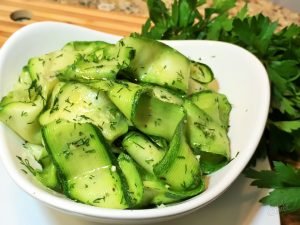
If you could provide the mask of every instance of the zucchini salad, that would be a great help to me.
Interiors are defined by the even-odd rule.
[[[230,160],[230,142],[228,137],[230,105],[225,95],[217,92],[217,84],[212,71],[208,65],[191,60],[174,49],[158,41],[133,36],[124,38],[115,44],[98,41],[78,41],[67,43],[62,49],[37,57],[31,58],[23,68],[15,87],[0,101],[0,120],[24,140],[24,151],[28,151],[40,167],[34,168],[17,156],[38,181],[47,187],[61,193],[78,202],[99,207],[121,209],[147,208],[181,201],[192,197],[204,191],[207,185],[207,176],[226,165]]]

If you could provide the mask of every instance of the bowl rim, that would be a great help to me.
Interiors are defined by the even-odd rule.
[[[212,190],[206,190],[205,192],[211,191],[205,195],[198,195],[194,197],[176,204],[165,207],[146,209],[129,209],[123,210],[115,209],[99,208],[72,201],[66,198],[62,198],[49,193],[48,192],[37,187],[27,180],[14,165],[13,160],[5,146],[6,141],[0,141],[0,157],[6,170],[14,182],[26,192],[33,197],[38,199],[53,208],[56,208],[73,214],[75,213],[91,217],[109,219],[122,220],[126,219],[137,220],[169,217],[182,215],[202,207],[215,199],[225,191],[229,187],[242,171],[252,156],[259,142],[264,130],[268,115],[270,100],[270,86],[267,72],[259,60],[252,54],[246,50],[236,45],[229,43],[216,41],[202,40],[181,40],[183,41],[174,41],[183,43],[191,42],[214,43],[219,43],[223,45],[228,45],[234,48],[238,48],[250,57],[257,61],[257,62],[262,74],[261,80],[265,89],[265,95],[261,97],[263,98],[266,105],[262,112],[260,119],[262,121],[257,129],[254,141],[250,142],[251,143],[245,151],[247,151],[239,164],[240,166],[231,173],[225,175],[227,179],[225,179],[223,186],[219,187],[219,191],[214,193]],[[0,51],[0,73],[3,66],[2,63],[3,59],[11,47],[17,41],[25,34],[37,29],[48,27],[66,27],[90,31],[94,31],[90,29],[75,25],[67,24],[59,22],[48,22],[37,22],[23,27],[18,30],[5,42]],[[120,36],[113,35],[102,32],[95,31],[101,34],[111,38],[114,42],[121,38]],[[167,43],[172,43],[173,41],[163,41]],[[0,136],[2,131],[0,130]]]

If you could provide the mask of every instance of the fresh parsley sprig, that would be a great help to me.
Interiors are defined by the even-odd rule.
[[[271,84],[271,105],[268,119],[265,131],[258,149],[255,155],[265,155],[267,151],[269,155],[276,155],[280,153],[294,153],[300,151],[300,26],[296,25],[291,25],[279,31],[278,22],[273,22],[267,17],[261,14],[253,16],[248,15],[247,4],[234,16],[229,16],[229,10],[235,6],[235,0],[214,0],[212,7],[204,9],[204,15],[199,13],[198,7],[203,5],[207,1],[203,0],[174,0],[170,10],[167,8],[163,1],[159,0],[148,0],[149,18],[142,28],[141,35],[149,38],[158,39],[205,39],[226,41],[244,47],[257,56],[265,66],[267,70]],[[300,208],[300,172],[291,166],[279,162],[275,162],[274,171],[263,171],[259,172],[251,170],[247,172],[247,176],[254,179],[253,185],[263,188],[273,188],[274,190],[266,197],[261,200],[262,203],[280,207],[281,211],[294,211]]]
[[[251,184],[260,188],[272,188],[273,190],[265,197],[260,200],[262,203],[267,204],[274,206],[278,206],[281,212],[291,212],[295,211],[300,208],[300,170],[294,168],[290,165],[287,165],[281,162],[274,162],[274,170],[270,171],[264,170],[259,172],[249,168],[244,172],[247,177],[255,179]]]

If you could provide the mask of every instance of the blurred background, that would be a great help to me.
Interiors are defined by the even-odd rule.
[[[237,0],[237,7],[233,10],[233,14],[236,10],[240,9],[245,2],[248,2],[249,8],[251,13],[254,14],[261,12],[265,15],[270,17],[274,20],[278,20],[281,25],[283,26],[287,25],[293,22],[299,24],[300,22],[300,18],[299,13],[295,13],[300,11],[300,0]],[[95,8],[106,11],[119,11],[124,12],[128,14],[132,14],[146,16],[147,12],[146,0],[45,0],[48,1],[53,1],[58,2],[63,4],[80,5],[92,8]],[[163,0],[168,4],[166,5],[171,5],[172,0]],[[208,4],[204,6],[208,6],[213,0],[207,0]]]
[[[123,35],[127,35],[132,32],[139,32],[142,24],[145,22],[148,14],[147,9],[146,0],[29,0],[0,0],[0,47],[11,34],[23,26],[37,21],[52,20],[76,24],[105,32]],[[237,6],[230,13],[235,14],[247,1],[250,15],[261,13],[269,17],[274,21],[278,21],[282,28],[293,23],[300,25],[300,0],[237,0]],[[300,211],[282,216],[282,225],[300,225]],[[289,163],[291,163],[300,169],[300,162],[295,160]],[[207,3],[202,8],[209,6],[213,0],[207,0]],[[172,0],[163,0],[170,6]],[[120,14],[112,14],[106,12],[116,12]]]
[[[289,8],[296,11],[300,12],[300,1],[298,0],[273,0],[273,2]]]

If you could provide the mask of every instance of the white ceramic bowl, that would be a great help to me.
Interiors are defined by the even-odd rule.
[[[177,49],[184,54],[195,60],[199,59],[211,66],[220,85],[220,92],[225,93],[228,97],[233,107],[230,119],[230,127],[229,136],[231,140],[231,154],[234,159],[226,166],[210,176],[207,190],[199,195],[185,201],[162,208],[158,208],[135,210],[126,210],[104,209],[77,203],[40,185],[30,174],[25,174],[20,170],[24,168],[15,156],[25,155],[22,146],[22,140],[1,123],[0,128],[0,156],[7,171],[18,186],[35,198],[52,207],[73,215],[80,216],[90,220],[107,223],[153,223],[164,220],[175,218],[191,212],[204,206],[215,199],[226,190],[242,171],[252,156],[257,146],[263,132],[268,113],[270,97],[270,88],[267,74],[263,66],[258,59],[247,51],[237,46],[231,44],[213,41],[166,41],[165,43]],[[4,96],[12,87],[17,80],[19,73],[30,57],[37,56],[60,48],[67,42],[77,40],[100,40],[115,43],[120,37],[72,25],[53,22],[42,22],[26,26],[13,34],[4,45],[0,51],[0,97]]]

